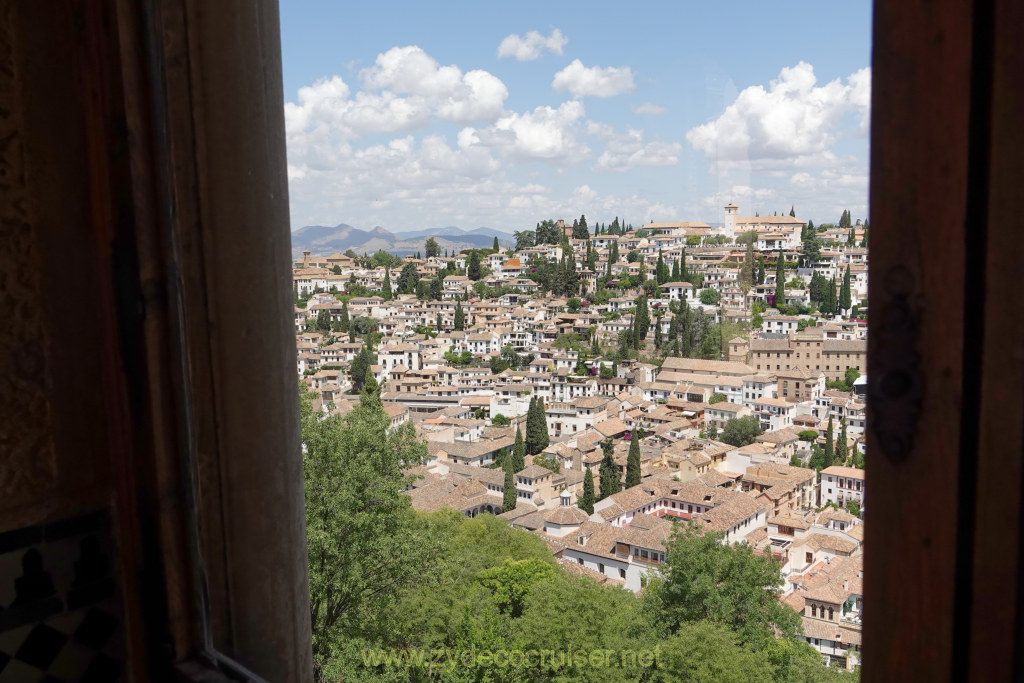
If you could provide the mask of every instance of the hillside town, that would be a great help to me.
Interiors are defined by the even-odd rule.
[[[296,370],[318,413],[341,416],[352,410],[367,385],[378,391],[393,428],[410,423],[427,449],[427,461],[408,470],[416,476],[406,495],[420,512],[449,508],[469,517],[490,513],[540,537],[563,568],[599,582],[641,592],[666,558],[665,540],[683,520],[778,561],[785,585],[780,599],[802,617],[804,638],[831,666],[852,669],[860,662],[867,366],[868,225],[845,212],[836,224],[815,225],[790,212],[743,217],[731,202],[719,227],[700,222],[652,222],[637,228],[619,222],[588,224],[587,219],[546,220],[516,235],[516,243],[447,254],[428,238],[421,253],[403,259],[383,252],[315,255],[306,250],[294,263]]]

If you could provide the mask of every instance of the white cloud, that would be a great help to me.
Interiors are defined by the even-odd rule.
[[[486,71],[475,70],[464,73],[456,66],[441,66],[418,46],[394,47],[378,56],[374,65],[359,73],[364,88],[353,95],[351,87],[338,75],[319,80],[312,85],[299,89],[296,102],[285,103],[286,130],[290,155],[330,157],[330,149],[340,144],[373,133],[407,132],[425,127],[434,119],[463,123],[497,120],[501,116],[508,90],[502,81]]]
[[[643,131],[630,128],[623,134],[613,134],[609,136],[606,131],[601,130],[602,136],[607,140],[605,150],[597,160],[597,168],[602,170],[623,171],[638,167],[654,167],[676,165],[683,147],[680,143],[652,142],[644,144]]]
[[[579,122],[585,112],[583,105],[578,100],[562,103],[556,110],[546,105],[521,114],[513,112],[507,113],[486,129],[465,129],[459,133],[459,143],[464,146],[477,145],[497,148],[516,158],[555,161],[571,163],[583,160],[589,156],[590,150],[576,139]]]
[[[501,114],[508,90],[502,81],[488,72],[476,69],[465,74],[455,65],[441,66],[418,46],[393,47],[378,56],[374,65],[362,71],[360,77],[366,89],[423,97],[431,106],[434,112],[440,118],[457,122],[492,120]]]
[[[634,88],[634,76],[629,66],[617,67],[586,67],[577,59],[553,76],[552,87],[556,90],[567,90],[575,97],[591,96],[606,97],[620,95],[630,91]]]
[[[720,209],[730,202],[738,204],[741,208],[741,212],[746,211],[753,213],[754,207],[761,206],[765,202],[776,197],[776,190],[768,188],[754,188],[748,185],[733,185],[727,190],[705,197],[701,201],[703,206],[716,209]]]
[[[563,54],[563,48],[568,42],[568,38],[563,35],[556,27],[547,38],[535,30],[529,31],[524,37],[516,34],[511,34],[503,39],[499,45],[497,53],[499,58],[513,57],[519,61],[530,61],[538,59],[545,49],[553,54],[559,55]]]
[[[659,115],[668,112],[667,108],[653,103],[649,102],[631,106],[631,111],[638,114],[653,115]]]
[[[861,114],[861,126],[866,128],[870,96],[870,69],[866,68],[852,74],[844,85],[840,78],[818,87],[812,65],[801,61],[796,66],[783,68],[778,78],[771,81],[767,91],[761,85],[745,88],[717,119],[689,130],[685,138],[694,148],[709,157],[727,165],[731,162],[799,165],[809,163],[821,163],[835,158],[830,148],[840,134],[843,116],[850,112]]]

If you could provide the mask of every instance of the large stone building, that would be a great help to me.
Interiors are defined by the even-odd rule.
[[[866,371],[866,361],[867,345],[866,340],[852,340],[826,339],[820,330],[807,330],[787,338],[777,339],[753,339],[750,343],[750,364],[758,371],[789,371],[797,367],[804,367],[811,370],[823,372],[829,380],[843,378],[847,369],[854,368],[863,375]]]

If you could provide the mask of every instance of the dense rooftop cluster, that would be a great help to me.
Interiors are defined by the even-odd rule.
[[[317,397],[313,410],[342,415],[352,410],[365,383],[374,383],[393,427],[411,422],[427,449],[427,462],[410,470],[417,478],[408,493],[416,510],[452,509],[469,516],[491,513],[540,536],[560,563],[583,575],[638,592],[666,560],[666,542],[676,525],[689,521],[729,544],[744,543],[778,560],[785,583],[784,601],[802,616],[806,640],[826,657],[852,667],[860,644],[864,479],[867,259],[867,225],[816,228],[792,216],[739,217],[729,204],[724,231],[694,222],[653,223],[636,230],[617,225],[590,233],[583,217],[572,225],[550,221],[517,236],[517,247],[441,255],[427,240],[425,258],[305,253],[294,268],[297,373]]]

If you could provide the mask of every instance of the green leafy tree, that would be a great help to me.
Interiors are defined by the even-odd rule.
[[[400,272],[398,282],[398,289],[400,293],[410,294],[415,292],[419,281],[419,274],[414,264],[410,263],[406,263]]]
[[[331,329],[331,322],[329,312],[325,309],[323,309],[318,312],[315,322],[314,327],[317,331],[324,332],[329,332]]]
[[[641,481],[640,439],[635,428],[631,434],[631,439],[627,462],[625,487],[628,488],[639,485]]]
[[[579,508],[589,514],[593,514],[595,499],[593,476],[591,468],[588,464],[584,469],[583,491],[582,496],[578,502]]]
[[[758,418],[754,415],[749,415],[739,418],[732,418],[726,421],[725,425],[721,434],[720,440],[726,443],[737,447],[741,447],[753,443],[762,432]]]
[[[599,500],[603,500],[609,496],[621,491],[621,477],[619,468],[614,459],[614,443],[612,439],[608,437],[602,445],[603,451],[603,457],[599,467],[599,479],[600,487]]]
[[[722,533],[706,533],[694,521],[677,527],[666,545],[666,564],[662,568],[664,578],[652,587],[651,601],[658,605],[659,621],[672,635],[685,630],[696,622],[711,622],[723,625],[737,633],[744,642],[765,644],[774,639],[776,630],[784,638],[794,638],[800,625],[800,615],[779,600],[780,590],[784,584],[777,561],[769,557],[754,554],[751,546],[743,543],[734,546],[722,543]]]
[[[520,560],[506,559],[502,565],[481,571],[477,576],[477,581],[492,591],[496,603],[503,612],[507,613],[513,618],[521,617],[524,601],[535,583],[556,579],[557,571],[550,562],[534,558]]]
[[[523,359],[515,350],[515,349],[511,344],[507,344],[501,348],[501,357],[510,368],[519,368],[522,364]]]
[[[465,315],[460,302],[457,301],[454,316],[454,327],[455,331],[464,331],[465,323]]]
[[[515,251],[520,251],[534,246],[535,244],[536,232],[529,230],[519,231],[514,232],[515,244]]]
[[[376,363],[376,357],[369,345],[365,345],[351,362],[349,370],[352,382],[357,390],[361,390],[371,366]]]
[[[749,683],[773,683],[777,680],[790,680],[776,677],[775,671],[765,654],[746,645],[738,634],[726,625],[709,621],[698,621],[689,624],[662,642],[658,665],[649,680],[659,683],[703,683],[709,681],[725,681]]]
[[[439,245],[435,238],[429,236],[425,243],[425,254],[427,258],[435,258],[440,256],[441,252]]]
[[[712,288],[706,288],[700,291],[699,298],[702,304],[709,305],[717,305],[721,300],[721,293]]]
[[[709,404],[714,404],[727,401],[726,395],[721,393],[716,393],[711,396],[709,400]]]
[[[364,394],[359,403],[344,417],[324,417],[313,411],[309,394],[302,397],[301,410],[306,527],[314,679],[319,682],[333,680],[328,674],[333,654],[350,638],[361,630],[366,619],[392,608],[399,591],[409,586],[430,555],[429,545],[423,542],[409,498],[402,494],[411,481],[401,469],[426,462],[426,445],[417,439],[411,423],[393,430],[377,395]]]
[[[507,370],[509,366],[507,362],[500,356],[492,356],[489,362],[489,367],[492,373],[496,375]]]
[[[816,445],[812,447],[812,453],[808,463],[808,466],[820,472],[823,469],[828,466],[824,449],[820,448]]]
[[[855,517],[859,517],[860,513],[860,506],[858,502],[854,500],[851,500],[846,503],[846,509],[849,513]]]

